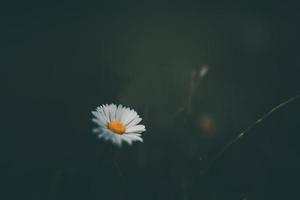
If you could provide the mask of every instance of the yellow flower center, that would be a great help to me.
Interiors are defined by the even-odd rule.
[[[122,134],[124,133],[126,129],[124,125],[120,122],[116,120],[111,120],[108,125],[108,128],[112,131],[117,134]]]

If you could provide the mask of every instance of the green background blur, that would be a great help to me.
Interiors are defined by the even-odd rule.
[[[215,161],[210,162],[222,148],[245,128],[271,109],[299,92],[299,6],[288,2],[264,1],[239,4],[193,2],[167,3],[160,0],[146,3],[123,1],[107,3],[100,1],[65,2],[61,1],[41,2],[20,1],[1,3],[0,12],[1,57],[0,62],[2,79],[1,112],[3,125],[1,129],[1,186],[0,199],[104,199],[129,200],[138,199],[178,199],[182,200],[199,199],[208,200],[231,199],[296,199],[300,197],[298,192],[300,175],[299,144],[299,120],[300,102],[296,101],[281,109],[256,127]],[[117,148],[97,138],[91,131],[93,127],[91,111],[105,103],[119,103],[135,109],[142,117],[147,130],[143,135],[144,143],[135,143],[130,147]],[[204,77],[198,75],[205,68],[209,69]]]

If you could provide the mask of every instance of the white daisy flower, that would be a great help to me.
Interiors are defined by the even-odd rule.
[[[145,125],[138,125],[142,120],[136,112],[132,109],[124,107],[121,105],[117,106],[114,104],[106,105],[108,104],[97,107],[96,111],[92,111],[92,114],[96,117],[91,120],[100,126],[94,129],[93,128],[93,132],[98,133],[98,137],[111,142],[117,146],[121,147],[123,142],[127,142],[130,146],[134,141],[138,141],[143,142],[140,132],[141,133],[145,131]]]

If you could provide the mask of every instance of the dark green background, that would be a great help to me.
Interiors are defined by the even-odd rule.
[[[1,3],[0,10],[1,60],[1,84],[4,88],[1,93],[1,176],[0,199],[131,199],[178,199],[182,200],[199,199],[207,200],[230,199],[299,199],[299,118],[300,104],[298,100],[288,105],[257,126],[213,163],[210,162],[223,146],[270,109],[299,92],[299,6],[285,1],[264,1],[239,4],[227,3],[219,4],[199,2],[187,3],[168,3],[156,1],[146,3],[122,1],[116,2],[65,2],[61,1],[45,2],[20,1]],[[142,117],[147,129],[143,136],[145,143],[136,143],[130,147],[117,148],[98,139],[91,131],[93,127],[91,111],[103,103],[120,103],[134,108]],[[202,79],[192,78],[192,74],[197,72],[205,65],[209,66],[209,73]],[[206,130],[198,120],[203,117],[212,123]]]

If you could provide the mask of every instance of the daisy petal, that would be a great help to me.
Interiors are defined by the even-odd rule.
[[[115,120],[116,118],[116,110],[117,108],[115,104],[111,104],[110,107],[109,112],[110,118],[111,120]]]
[[[120,122],[124,124],[125,119],[127,118],[130,113],[130,109],[125,107],[124,106],[123,112],[121,117]]]
[[[101,128],[95,128],[91,130],[93,131],[91,132],[96,133],[100,133],[101,132]]]
[[[143,119],[138,117],[134,119],[129,123],[127,124],[127,128],[130,128],[136,125],[142,121],[142,120]]]
[[[126,133],[135,132],[145,131],[145,126],[143,125],[137,125],[132,127],[131,127],[127,129],[126,128]]]
[[[106,137],[107,133],[108,132],[101,132],[98,136],[99,139]]]
[[[115,137],[115,146],[116,144],[119,148],[120,147],[122,146],[122,139],[119,135],[115,135],[114,139]]]
[[[130,112],[126,117],[123,122],[125,126],[126,126],[133,120],[138,116],[136,112],[131,110]]]
[[[123,109],[122,105],[118,105],[116,112],[116,120],[120,121],[120,118],[122,114],[123,110]]]
[[[91,120],[100,126],[103,127],[105,127],[105,124],[100,120],[96,118],[94,118]]]
[[[104,106],[106,107],[103,107],[103,112],[106,117],[108,120],[108,121],[112,121],[111,120],[109,112],[108,105]]]
[[[128,133],[125,135],[134,135],[140,137],[141,135],[142,134],[134,133]]]
[[[106,118],[104,114],[104,113],[101,112],[99,115],[99,120],[103,122],[104,125],[105,123],[105,127],[109,122]]]
[[[132,144],[132,139],[127,137],[123,135],[121,135],[122,139],[122,140],[126,142],[130,145]]]
[[[127,134],[123,136],[129,138],[133,141],[138,141],[143,142],[143,139],[141,137],[134,135],[130,134]]]
[[[92,111],[91,113],[97,118],[99,118],[99,115],[100,113],[96,111]]]
[[[109,121],[109,119],[104,112],[103,108],[102,107],[98,107],[97,109],[98,115],[97,115],[99,119],[100,119],[107,124]]]

